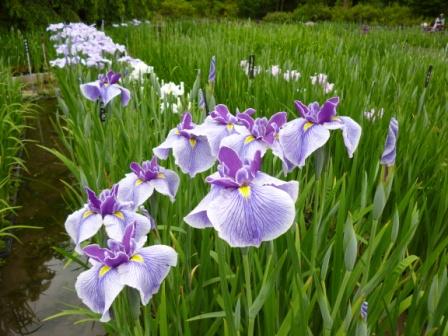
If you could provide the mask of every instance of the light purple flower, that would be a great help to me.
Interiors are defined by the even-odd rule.
[[[239,119],[231,114],[228,109],[226,105],[222,104],[215,105],[215,110],[211,112],[209,116],[205,119],[203,124],[199,125],[196,130],[195,129],[196,134],[206,136],[211,147],[212,153],[215,156],[217,156],[221,140],[230,135],[238,132],[234,128],[240,123]],[[250,108],[246,110],[241,114],[252,115],[256,111]]]
[[[196,228],[212,227],[218,231],[218,235],[233,247],[259,246],[263,241],[270,241],[285,233],[293,224],[295,216],[295,204],[298,194],[298,181],[285,182],[270,176],[259,171],[261,162],[261,152],[257,151],[251,161],[242,162],[235,151],[227,147],[221,147],[219,152],[218,159],[220,163],[217,173],[211,175],[205,180],[211,185],[211,190],[205,197],[184,219],[186,223]]]
[[[330,139],[330,130],[341,129],[345,146],[349,156],[351,158],[358,145],[361,134],[361,128],[354,120],[349,117],[343,116],[336,116],[336,109],[339,102],[339,97],[335,97],[328,99],[321,107],[318,102],[311,103],[308,107],[299,101],[295,101],[295,106],[302,116],[287,123],[280,131],[280,143],[283,149],[286,159],[295,165],[300,167],[304,166],[306,160],[314,151],[323,146]]]
[[[153,157],[151,161],[145,161],[140,165],[134,161],[130,166],[132,172],[128,174],[119,182],[118,197],[121,201],[132,201],[135,207],[137,207],[144,203],[153,193],[155,190],[164,195],[169,196],[173,202],[179,185],[179,178],[174,171],[158,166],[157,157]]]
[[[360,311],[361,317],[365,320],[367,320],[368,314],[368,302],[366,301],[364,301],[361,306]]]
[[[109,239],[107,243],[108,248],[103,248],[96,244],[87,246],[82,251],[88,256],[92,267],[78,276],[75,286],[79,298],[93,311],[102,315],[100,321],[105,322],[110,320],[109,310],[113,302],[125,286],[129,286],[138,290],[140,294],[142,304],[147,305],[153,294],[157,293],[162,282],[166,277],[171,267],[176,266],[177,262],[177,254],[171,247],[163,245],[156,245],[145,247],[134,239],[136,230],[135,224],[129,224],[121,241]]]
[[[202,89],[199,89],[198,92],[198,107],[203,110],[206,111],[206,107],[204,94]]]
[[[210,64],[208,80],[209,80],[209,83],[214,84],[216,79],[216,56],[213,56],[211,59]]]
[[[386,140],[383,153],[382,154],[380,164],[388,166],[392,166],[395,164],[396,154],[396,146],[398,135],[398,128],[399,128],[397,119],[393,117],[390,121]]]
[[[117,84],[121,76],[119,73],[114,73],[113,71],[109,71],[106,75],[100,75],[98,80],[90,83],[80,85],[81,91],[84,97],[92,101],[100,100],[105,106],[114,98],[121,95],[121,105],[126,106],[130,99],[130,91]]]
[[[151,221],[144,216],[133,211],[135,205],[131,202],[125,202],[119,201],[117,197],[119,185],[117,184],[110,189],[105,189],[97,196],[91,189],[87,188],[88,202],[80,209],[69,215],[65,223],[65,229],[75,244],[75,250],[81,254],[80,244],[92,237],[97,233],[104,224],[107,235],[111,238],[117,240],[121,240],[125,230],[129,223],[136,222],[136,239],[140,242],[145,242],[147,233],[151,230]]]
[[[206,137],[196,133],[196,126],[192,121],[192,115],[187,111],[183,116],[180,124],[175,128],[171,130],[163,143],[157,147],[153,149],[154,154],[161,159],[166,159],[171,149],[173,150],[173,155],[175,159],[175,163],[180,167],[183,172],[193,177],[198,173],[207,170],[214,164],[215,158],[212,154],[209,143]]]
[[[225,138],[221,142],[221,146],[225,146],[234,150],[242,160],[251,160],[254,156],[255,152],[260,151],[262,156],[263,156],[268,148],[272,149],[274,154],[282,160],[284,166],[284,170],[288,171],[294,166],[286,160],[283,153],[283,149],[279,142],[278,138],[280,130],[287,122],[287,116],[286,112],[278,112],[272,116],[269,120],[266,117],[253,119],[250,114],[244,113],[239,113],[237,116],[241,126],[237,125],[235,128],[237,132]]]

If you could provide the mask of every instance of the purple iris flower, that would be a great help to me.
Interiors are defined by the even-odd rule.
[[[396,154],[396,146],[398,135],[398,128],[399,128],[397,119],[393,117],[390,121],[386,140],[380,163],[387,166],[392,166],[395,164]]]
[[[90,189],[86,187],[86,192],[88,196],[88,202],[80,209],[69,215],[65,223],[66,230],[76,246],[75,248],[77,252],[81,253],[80,243],[94,236],[104,224],[107,235],[111,238],[117,240],[122,240],[125,230],[129,223],[136,222],[136,237],[137,241],[145,241],[147,233],[151,230],[151,221],[146,217],[133,211],[134,207],[133,202],[123,202],[118,199],[118,184],[115,184],[112,188],[103,190],[98,196]]]
[[[135,207],[137,207],[144,203],[153,193],[154,189],[162,194],[170,197],[173,202],[179,185],[179,177],[174,171],[158,166],[157,157],[154,156],[151,161],[145,161],[140,165],[134,161],[130,166],[132,172],[128,174],[119,182],[118,199],[125,201],[132,201]]]
[[[307,106],[300,101],[295,101],[295,106],[302,116],[287,123],[280,131],[279,141],[284,151],[285,158],[295,165],[300,167],[304,166],[306,160],[314,151],[323,146],[329,139],[331,130],[341,129],[345,146],[349,156],[351,158],[358,145],[361,134],[361,126],[349,117],[343,116],[336,116],[336,109],[339,103],[339,97],[334,97],[329,99],[321,106],[316,101]]]
[[[209,116],[205,119],[203,124],[199,125],[196,131],[196,134],[206,136],[208,140],[211,147],[212,153],[215,156],[217,156],[221,142],[224,138],[232,134],[238,133],[235,129],[236,125],[240,124],[239,119],[230,113],[227,106],[223,104],[219,104],[215,106],[215,110],[211,112]],[[255,113],[255,109],[249,108],[240,114],[246,114],[250,116]]]
[[[170,149],[172,149],[176,164],[180,167],[183,172],[189,174],[192,178],[198,173],[207,170],[214,164],[215,158],[212,154],[209,143],[206,137],[196,133],[196,126],[192,121],[192,115],[187,111],[182,117],[181,123],[175,128],[171,130],[163,143],[157,147],[153,149],[154,154],[161,159],[167,159]]]
[[[157,293],[162,282],[166,277],[171,267],[177,265],[177,254],[171,247],[163,245],[155,245],[148,247],[142,247],[144,243],[139,243],[135,238],[136,224],[128,224],[122,239],[118,241],[109,239],[107,243],[108,248],[103,248],[96,244],[87,246],[83,250],[84,254],[88,256],[92,267],[78,276],[75,286],[78,296],[92,311],[102,314],[100,321],[106,322],[110,320],[109,310],[113,302],[120,292],[127,286],[137,289],[140,294],[142,304],[147,305],[153,294]]]
[[[218,155],[219,165],[218,172],[209,176],[206,180],[211,186],[211,190],[205,197],[184,219],[186,223],[196,228],[213,227],[218,231],[218,235],[233,247],[259,246],[263,241],[270,241],[284,233],[292,226],[295,216],[295,202],[298,196],[298,181],[285,182],[259,171],[261,162],[261,152],[257,151],[251,161],[242,162],[235,151],[227,147],[221,147]]]
[[[80,87],[81,91],[85,98],[94,101],[100,100],[106,106],[111,100],[117,96],[121,96],[121,105],[126,106],[130,99],[130,91],[117,84],[121,77],[120,73],[114,73],[113,71],[109,71],[106,75],[100,75],[97,81],[85,84],[81,84]]]
[[[290,171],[294,166],[285,158],[283,149],[279,141],[279,134],[280,130],[287,122],[287,112],[278,112],[272,116],[269,120],[266,117],[253,119],[249,113],[239,113],[237,116],[239,122],[242,126],[236,126],[236,132],[233,134],[223,139],[220,145],[232,148],[244,160],[249,160],[253,158],[256,151],[260,151],[262,156],[263,156],[268,148],[272,149],[274,154],[282,160],[284,171]]]

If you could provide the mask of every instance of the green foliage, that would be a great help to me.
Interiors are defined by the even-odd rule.
[[[293,13],[293,19],[299,22],[314,21],[314,22],[319,21],[328,21],[332,19],[332,10],[327,6],[317,3],[307,4],[298,7]]]
[[[285,22],[327,21],[346,22],[351,22],[361,24],[373,24],[389,26],[401,25],[406,26],[416,25],[422,22],[423,18],[416,16],[410,7],[402,6],[395,4],[384,7],[375,6],[368,4],[358,4],[352,7],[338,6],[330,7],[320,4],[306,4],[300,6],[293,12],[273,12],[266,15],[263,20],[270,22],[280,23]]]
[[[5,236],[7,232],[2,233],[1,228],[7,225],[6,216],[13,212],[15,204],[11,204],[10,200],[18,187],[19,180],[18,169],[26,169],[24,160],[21,158],[20,153],[24,147],[24,142],[23,138],[26,127],[26,119],[30,116],[31,110],[31,105],[22,102],[21,91],[21,87],[19,83],[13,81],[11,77],[9,68],[5,67],[2,60],[0,58],[0,157],[0,236]]]
[[[160,5],[158,13],[164,16],[176,18],[186,17],[190,17],[195,15],[195,9],[193,5],[189,2],[185,0],[163,0]]]
[[[291,22],[293,18],[292,17],[291,13],[285,12],[271,12],[267,14],[266,15],[263,19],[263,21],[267,22],[276,23],[287,23]]]
[[[360,33],[359,26],[322,23],[312,29],[299,25],[266,25],[247,22],[179,21],[166,23],[161,32],[148,25],[111,30],[110,34],[117,43],[126,43],[130,54],[154,66],[158,76],[166,81],[185,82],[186,90],[192,88],[200,70],[204,84],[211,55],[217,56],[216,103],[226,103],[232,111],[254,106],[259,117],[286,110],[290,119],[298,117],[292,102],[298,98],[305,102],[322,101],[330,96],[310,83],[309,76],[321,72],[327,73],[341,99],[338,114],[352,117],[362,125],[363,133],[359,147],[352,160],[348,158],[340,135],[335,131],[326,147],[328,156],[319,179],[315,174],[315,163],[311,158],[302,170],[296,169],[283,179],[300,181],[296,220],[292,229],[271,243],[264,243],[257,249],[231,249],[212,229],[198,230],[187,226],[182,219],[209,191],[204,179],[213,169],[192,179],[183,174],[175,204],[159,194],[153,195],[147,206],[159,226],[148,238],[150,244],[161,243],[173,246],[179,254],[178,266],[172,270],[160,291],[142,311],[141,319],[127,323],[126,297],[120,297],[114,307],[118,318],[104,327],[112,334],[129,335],[183,335],[244,334],[253,329],[255,334],[292,335],[298,330],[317,335],[393,334],[397,329],[406,334],[443,334],[448,315],[448,308],[441,299],[447,292],[446,277],[448,244],[446,220],[448,213],[446,161],[448,147],[441,145],[448,136],[448,124],[446,120],[448,71],[444,51],[448,37],[425,34],[417,29],[373,29],[367,36]],[[55,71],[61,91],[60,109],[55,118],[55,126],[64,148],[50,149],[70,170],[74,178],[68,185],[73,194],[72,210],[77,209],[84,200],[82,188],[87,184],[98,191],[118,181],[129,171],[129,162],[152,158],[152,151],[179,121],[180,114],[161,113],[155,82],[130,83],[124,76],[122,85],[132,90],[132,101],[125,109],[115,100],[108,107],[106,123],[99,122],[97,105],[82,98],[79,89],[79,77],[84,83],[96,79],[99,72],[79,67]],[[378,162],[383,148],[389,120],[392,115],[397,116],[400,126],[396,168],[390,192],[378,187],[381,175]],[[274,64],[301,71],[303,77],[297,82],[287,82],[264,73],[249,81],[238,63],[252,53],[256,55],[256,64],[265,67]],[[281,164],[268,152],[263,161],[263,171],[281,178]],[[97,316],[84,308],[73,307],[59,315],[79,315],[87,321],[96,320]],[[363,112],[373,107],[385,109],[385,117],[374,122],[363,118]],[[434,65],[434,74],[427,89],[423,85],[428,63]],[[362,321],[359,312],[362,301],[369,301],[369,317]],[[191,109],[195,122],[201,122],[204,116],[193,102]],[[181,173],[171,157],[160,165]],[[121,70],[115,63],[112,69]]]

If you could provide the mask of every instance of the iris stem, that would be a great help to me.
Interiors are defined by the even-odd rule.
[[[244,249],[242,252],[243,262],[244,273],[246,289],[247,308],[248,326],[248,330],[247,334],[248,336],[252,336],[254,333],[254,325],[255,319],[250,317],[250,309],[252,305],[252,293],[251,289],[250,270],[250,266],[248,256],[248,249]]]

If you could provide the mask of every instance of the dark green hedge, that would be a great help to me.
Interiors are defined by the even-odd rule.
[[[125,21],[133,18],[142,19],[149,19],[160,16],[177,18],[182,17],[224,17],[248,17],[256,19],[265,17],[266,21],[276,22],[333,20],[338,21],[360,22],[386,24],[409,24],[417,22],[420,16],[433,17],[444,11],[448,11],[448,0],[291,0],[75,0],[0,0],[0,28],[8,28],[12,26],[22,29],[26,28],[31,29],[48,25],[50,23],[70,21],[81,21],[93,23],[103,19],[108,23]]]

